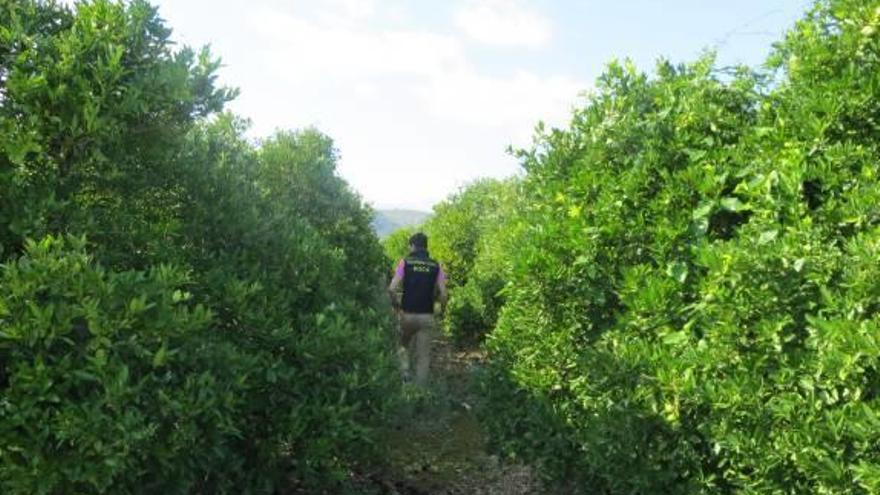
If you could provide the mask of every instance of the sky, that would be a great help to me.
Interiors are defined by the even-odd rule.
[[[278,130],[313,126],[332,137],[340,154],[339,173],[370,204],[377,208],[406,208],[424,210],[478,177],[507,177],[520,171],[517,160],[506,152],[509,146],[528,148],[537,122],[564,128],[573,108],[580,105],[609,60],[629,58],[642,70],[650,70],[661,56],[675,62],[691,61],[707,49],[717,49],[719,66],[739,64],[761,65],[774,43],[808,8],[811,0],[311,0],[152,0],[173,30],[175,42],[196,47],[208,44],[223,63],[219,84],[240,88],[241,94],[228,108],[253,122],[248,136],[256,140]]]

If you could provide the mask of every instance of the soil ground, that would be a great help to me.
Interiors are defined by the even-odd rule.
[[[384,432],[388,453],[387,467],[382,471],[368,475],[369,481],[379,493],[407,495],[425,494],[520,495],[543,493],[534,472],[530,467],[509,462],[491,454],[487,449],[487,438],[474,412],[480,398],[474,387],[474,373],[482,365],[483,357],[480,351],[455,349],[445,337],[437,335],[433,343],[432,353],[431,384],[425,389],[407,385],[406,398],[396,423]]]

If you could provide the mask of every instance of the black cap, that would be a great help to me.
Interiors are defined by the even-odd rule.
[[[428,239],[426,235],[421,232],[419,232],[412,235],[409,239],[409,244],[417,249],[427,249]]]

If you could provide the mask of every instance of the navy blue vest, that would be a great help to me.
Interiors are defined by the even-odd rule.
[[[406,313],[432,314],[434,311],[435,289],[440,267],[438,263],[429,257],[426,251],[415,251],[405,258],[403,285],[402,308]]]

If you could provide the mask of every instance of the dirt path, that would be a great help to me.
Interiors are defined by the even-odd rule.
[[[388,448],[389,465],[383,472],[370,475],[371,481],[381,493],[406,495],[425,494],[488,494],[520,495],[541,493],[536,477],[529,467],[505,462],[487,451],[486,436],[474,413],[479,398],[473,385],[473,375],[483,361],[483,356],[477,351],[458,351],[445,338],[439,337],[434,340],[430,388],[424,390],[407,386],[405,403],[401,408],[398,424],[384,432]]]

